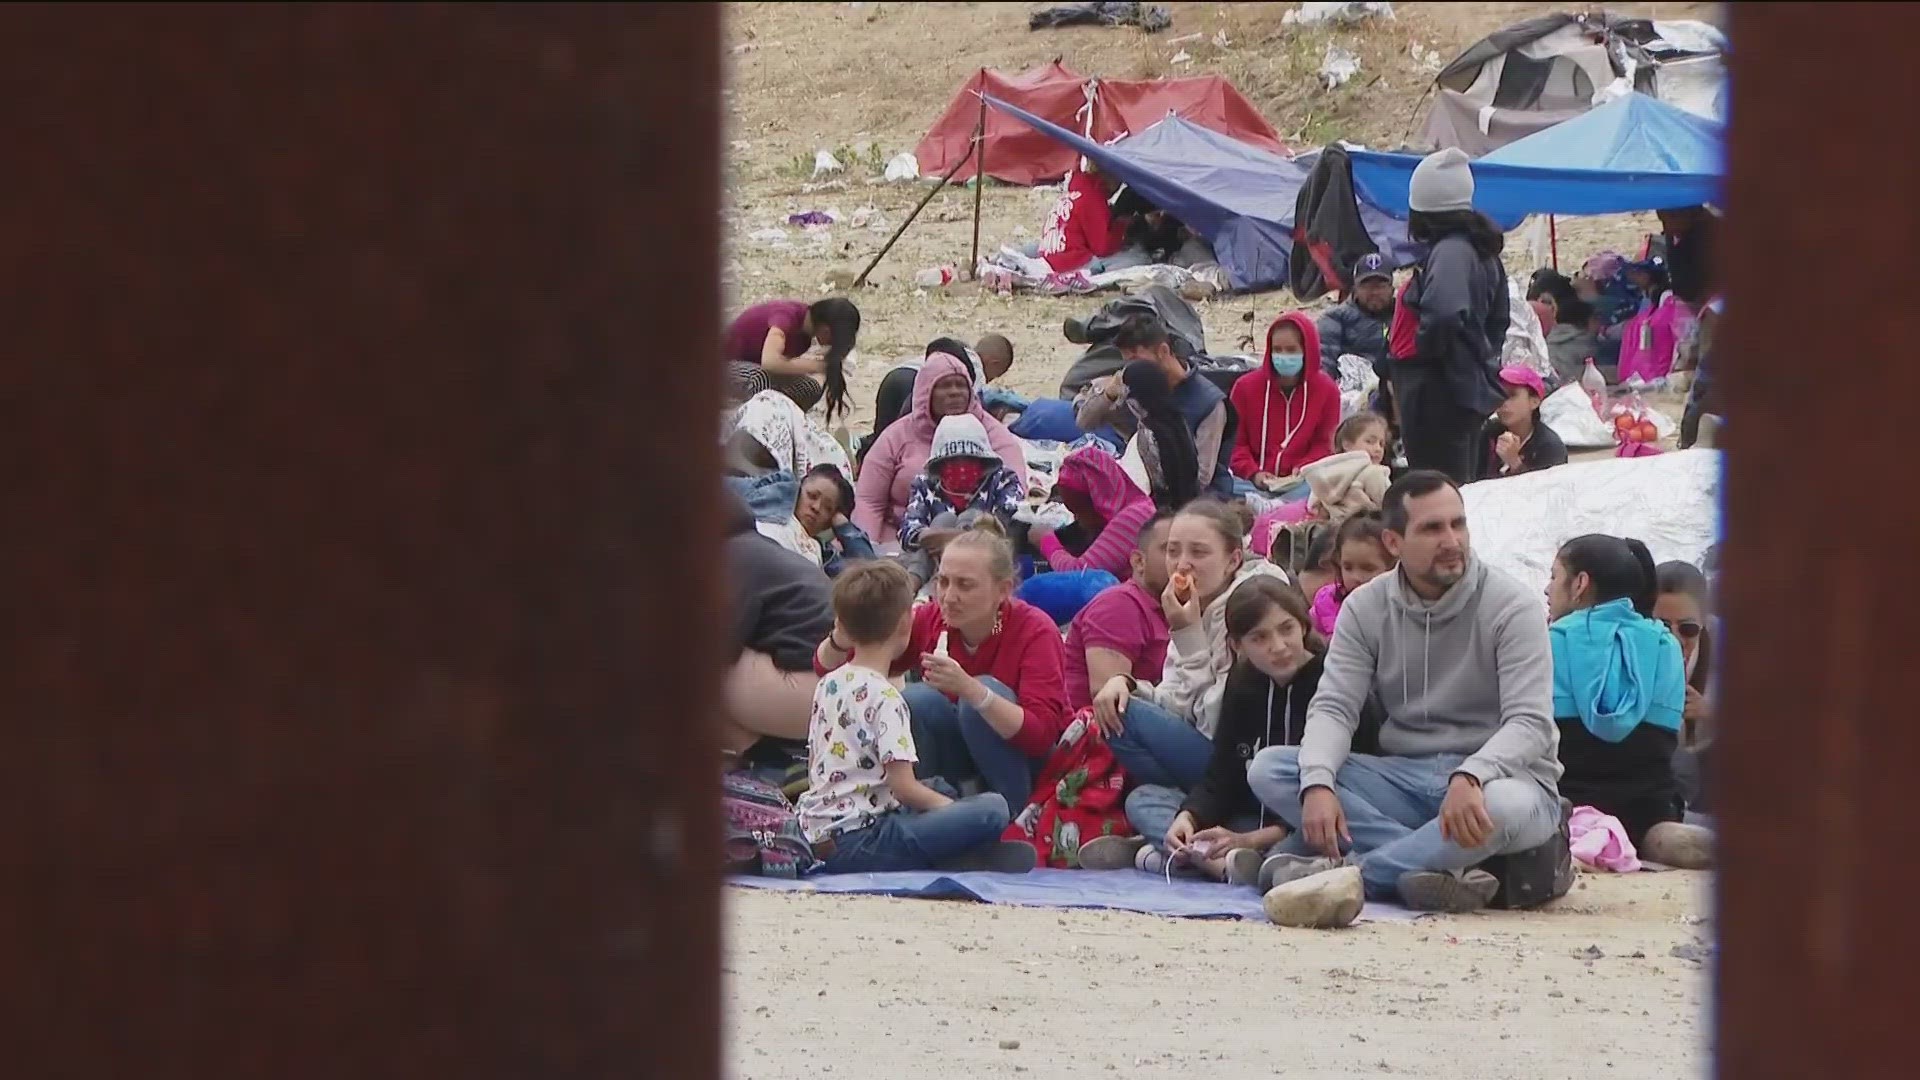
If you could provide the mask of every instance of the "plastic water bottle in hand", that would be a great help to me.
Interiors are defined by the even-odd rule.
[[[942,630],[937,638],[932,651],[934,655],[944,658],[949,657],[948,647],[949,635],[947,630]]]

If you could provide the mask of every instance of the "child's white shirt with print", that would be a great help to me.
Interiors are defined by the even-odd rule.
[[[880,672],[848,664],[824,676],[814,692],[809,732],[809,790],[797,801],[798,820],[810,843],[870,827],[883,815],[902,808],[885,782],[884,767],[888,762],[916,762],[909,709],[903,695]]]

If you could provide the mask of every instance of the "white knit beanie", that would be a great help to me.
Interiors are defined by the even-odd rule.
[[[1409,208],[1414,211],[1436,213],[1473,209],[1474,180],[1467,155],[1455,146],[1428,155],[1421,161],[1412,174],[1409,193]]]
[[[941,418],[933,438],[927,464],[930,468],[950,458],[970,458],[998,462],[999,457],[992,447],[982,422],[970,413],[960,413]]]

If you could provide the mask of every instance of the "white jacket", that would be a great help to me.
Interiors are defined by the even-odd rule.
[[[1228,588],[1204,608],[1199,623],[1172,633],[1160,684],[1138,683],[1134,694],[1182,718],[1211,740],[1217,725],[1226,678],[1232,664],[1225,624],[1225,608],[1231,595],[1242,583],[1256,576],[1273,576],[1290,583],[1287,573],[1278,566],[1249,554]]]

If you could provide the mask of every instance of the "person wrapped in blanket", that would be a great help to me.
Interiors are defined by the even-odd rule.
[[[830,577],[837,575],[848,560],[874,557],[874,548],[866,533],[849,520],[855,504],[844,449],[801,412],[798,406],[780,392],[769,390],[756,395],[735,412],[732,432],[724,448],[731,489],[748,505],[760,532],[779,545],[822,567]]]
[[[930,579],[945,544],[984,516],[996,519],[1003,535],[1011,526],[1013,516],[1025,500],[1026,482],[996,454],[980,421],[968,412],[945,416],[938,424],[924,471],[912,481],[898,534],[908,568],[922,585]]]

